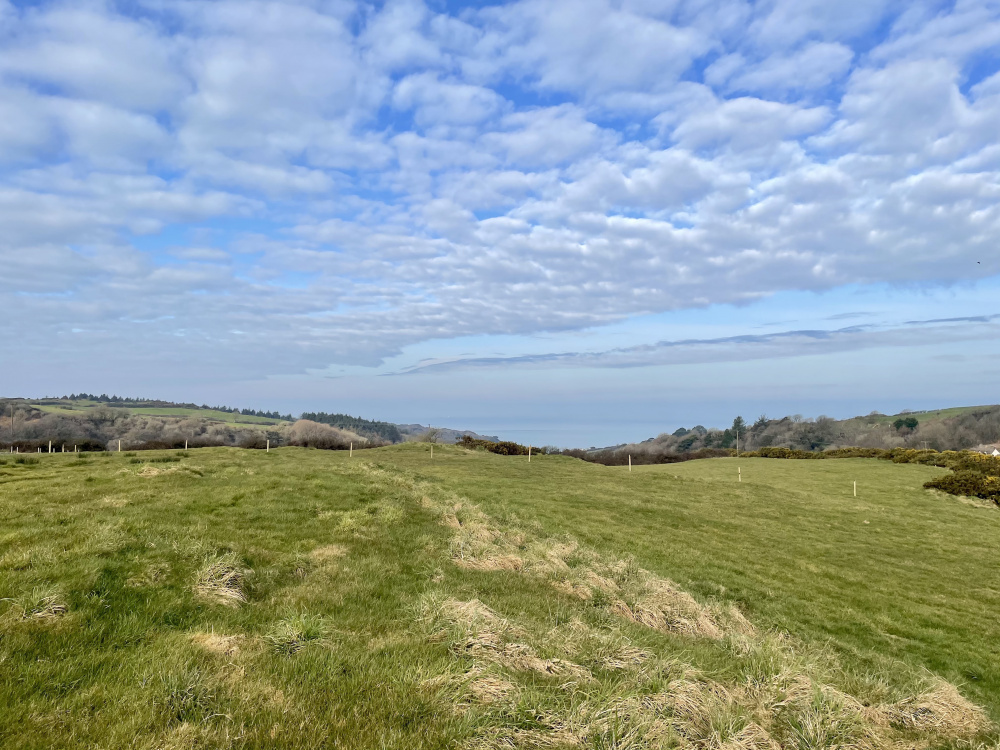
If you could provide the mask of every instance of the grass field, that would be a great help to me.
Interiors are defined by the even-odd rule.
[[[925,411],[909,412],[893,415],[880,415],[874,418],[875,422],[881,424],[889,424],[901,417],[911,416],[917,418],[921,424],[929,423],[960,416],[968,413],[980,411],[992,408],[995,405],[986,405],[982,406],[964,406]]]
[[[224,423],[236,423],[252,425],[273,425],[286,424],[287,422],[270,418],[239,414],[211,409],[176,407],[162,407],[125,404],[118,406],[110,405],[114,408],[124,408],[130,413],[140,415],[172,417],[178,419],[195,418]],[[108,407],[106,403],[82,400],[50,400],[43,401],[26,401],[25,403],[43,412],[56,414],[83,413],[98,407]]]
[[[557,747],[646,748],[995,747],[1000,710],[1000,572],[995,564],[1000,512],[921,489],[940,469],[870,460],[800,461],[721,459],[662,466],[610,468],[561,457],[504,457],[447,446],[407,444],[353,454],[295,449],[267,452],[221,449],[76,456],[0,457],[0,746],[15,748],[319,748]]]

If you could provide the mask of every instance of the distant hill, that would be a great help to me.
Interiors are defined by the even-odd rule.
[[[105,394],[76,393],[65,396],[38,399],[0,398],[0,446],[25,450],[47,449],[49,443],[98,451],[121,440],[126,447],[175,447],[207,445],[264,446],[269,442],[275,447],[294,439],[290,430],[296,419],[320,423],[344,432],[342,439],[372,446],[425,438],[428,428],[422,425],[402,425],[343,414],[307,412],[298,417],[280,412],[174,402],[158,399],[123,397]],[[435,440],[444,443],[454,443],[464,435],[482,439],[477,433],[447,428],[435,429]]]
[[[500,439],[496,436],[484,436],[472,431],[440,427],[431,427],[419,424],[396,424],[406,441],[428,439],[428,432],[432,430],[436,442],[452,444],[457,442],[464,436],[468,436],[474,439],[496,441]]]
[[[679,429],[640,442],[587,451],[570,451],[574,453],[628,452],[634,455],[663,456],[687,454],[716,449],[753,450],[766,447],[783,447],[809,451],[818,451],[843,447],[863,447],[889,449],[900,447],[925,448],[940,450],[984,449],[1000,442],[1000,405],[984,405],[917,411],[906,411],[892,415],[875,412],[842,420],[823,416],[808,418],[796,415],[773,419],[763,415],[751,423],[738,415],[726,429],[708,428],[701,425]]]

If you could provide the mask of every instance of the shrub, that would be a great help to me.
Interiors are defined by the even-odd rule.
[[[937,489],[953,495],[961,495],[986,499],[1000,505],[1000,476],[989,475],[973,471],[961,470],[937,478],[926,483],[923,487]]]
[[[296,422],[288,431],[288,441],[289,445],[325,449],[347,449],[353,441],[355,447],[361,447],[366,441],[356,434],[328,425],[303,419]]]
[[[506,441],[492,441],[472,438],[470,435],[463,435],[457,443],[460,446],[471,449],[480,449],[501,455],[528,455],[529,448],[523,445],[514,442]],[[532,448],[532,453],[537,455],[544,453],[544,449],[538,448]]]

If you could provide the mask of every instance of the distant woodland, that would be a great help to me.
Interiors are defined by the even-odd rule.
[[[562,453],[605,463],[618,463],[629,455],[636,464],[668,462],[679,456],[725,454],[738,447],[741,452],[770,448],[784,448],[814,452],[853,447],[882,449],[907,448],[943,450],[984,449],[1000,442],[1000,406],[989,406],[967,410],[955,416],[926,418],[922,413],[905,413],[891,417],[876,412],[842,421],[821,415],[814,420],[795,415],[773,420],[763,415],[751,424],[738,416],[727,429],[709,429],[700,425],[663,434],[645,441],[601,450],[569,450]]]

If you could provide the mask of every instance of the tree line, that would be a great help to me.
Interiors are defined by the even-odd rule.
[[[747,423],[742,416],[737,416],[729,428],[710,429],[700,425],[675,430],[641,442],[599,450],[570,450],[561,452],[588,460],[613,465],[623,464],[631,454],[633,463],[667,463],[690,458],[726,455],[737,448],[742,452],[773,448],[810,452],[821,452],[850,447],[889,450],[907,448],[941,451],[977,449],[1000,441],[1000,406],[989,406],[967,412],[955,417],[921,422],[919,413],[903,415],[893,420],[877,412],[840,421],[824,415],[811,420],[798,415],[774,419],[762,415],[752,423]]]

